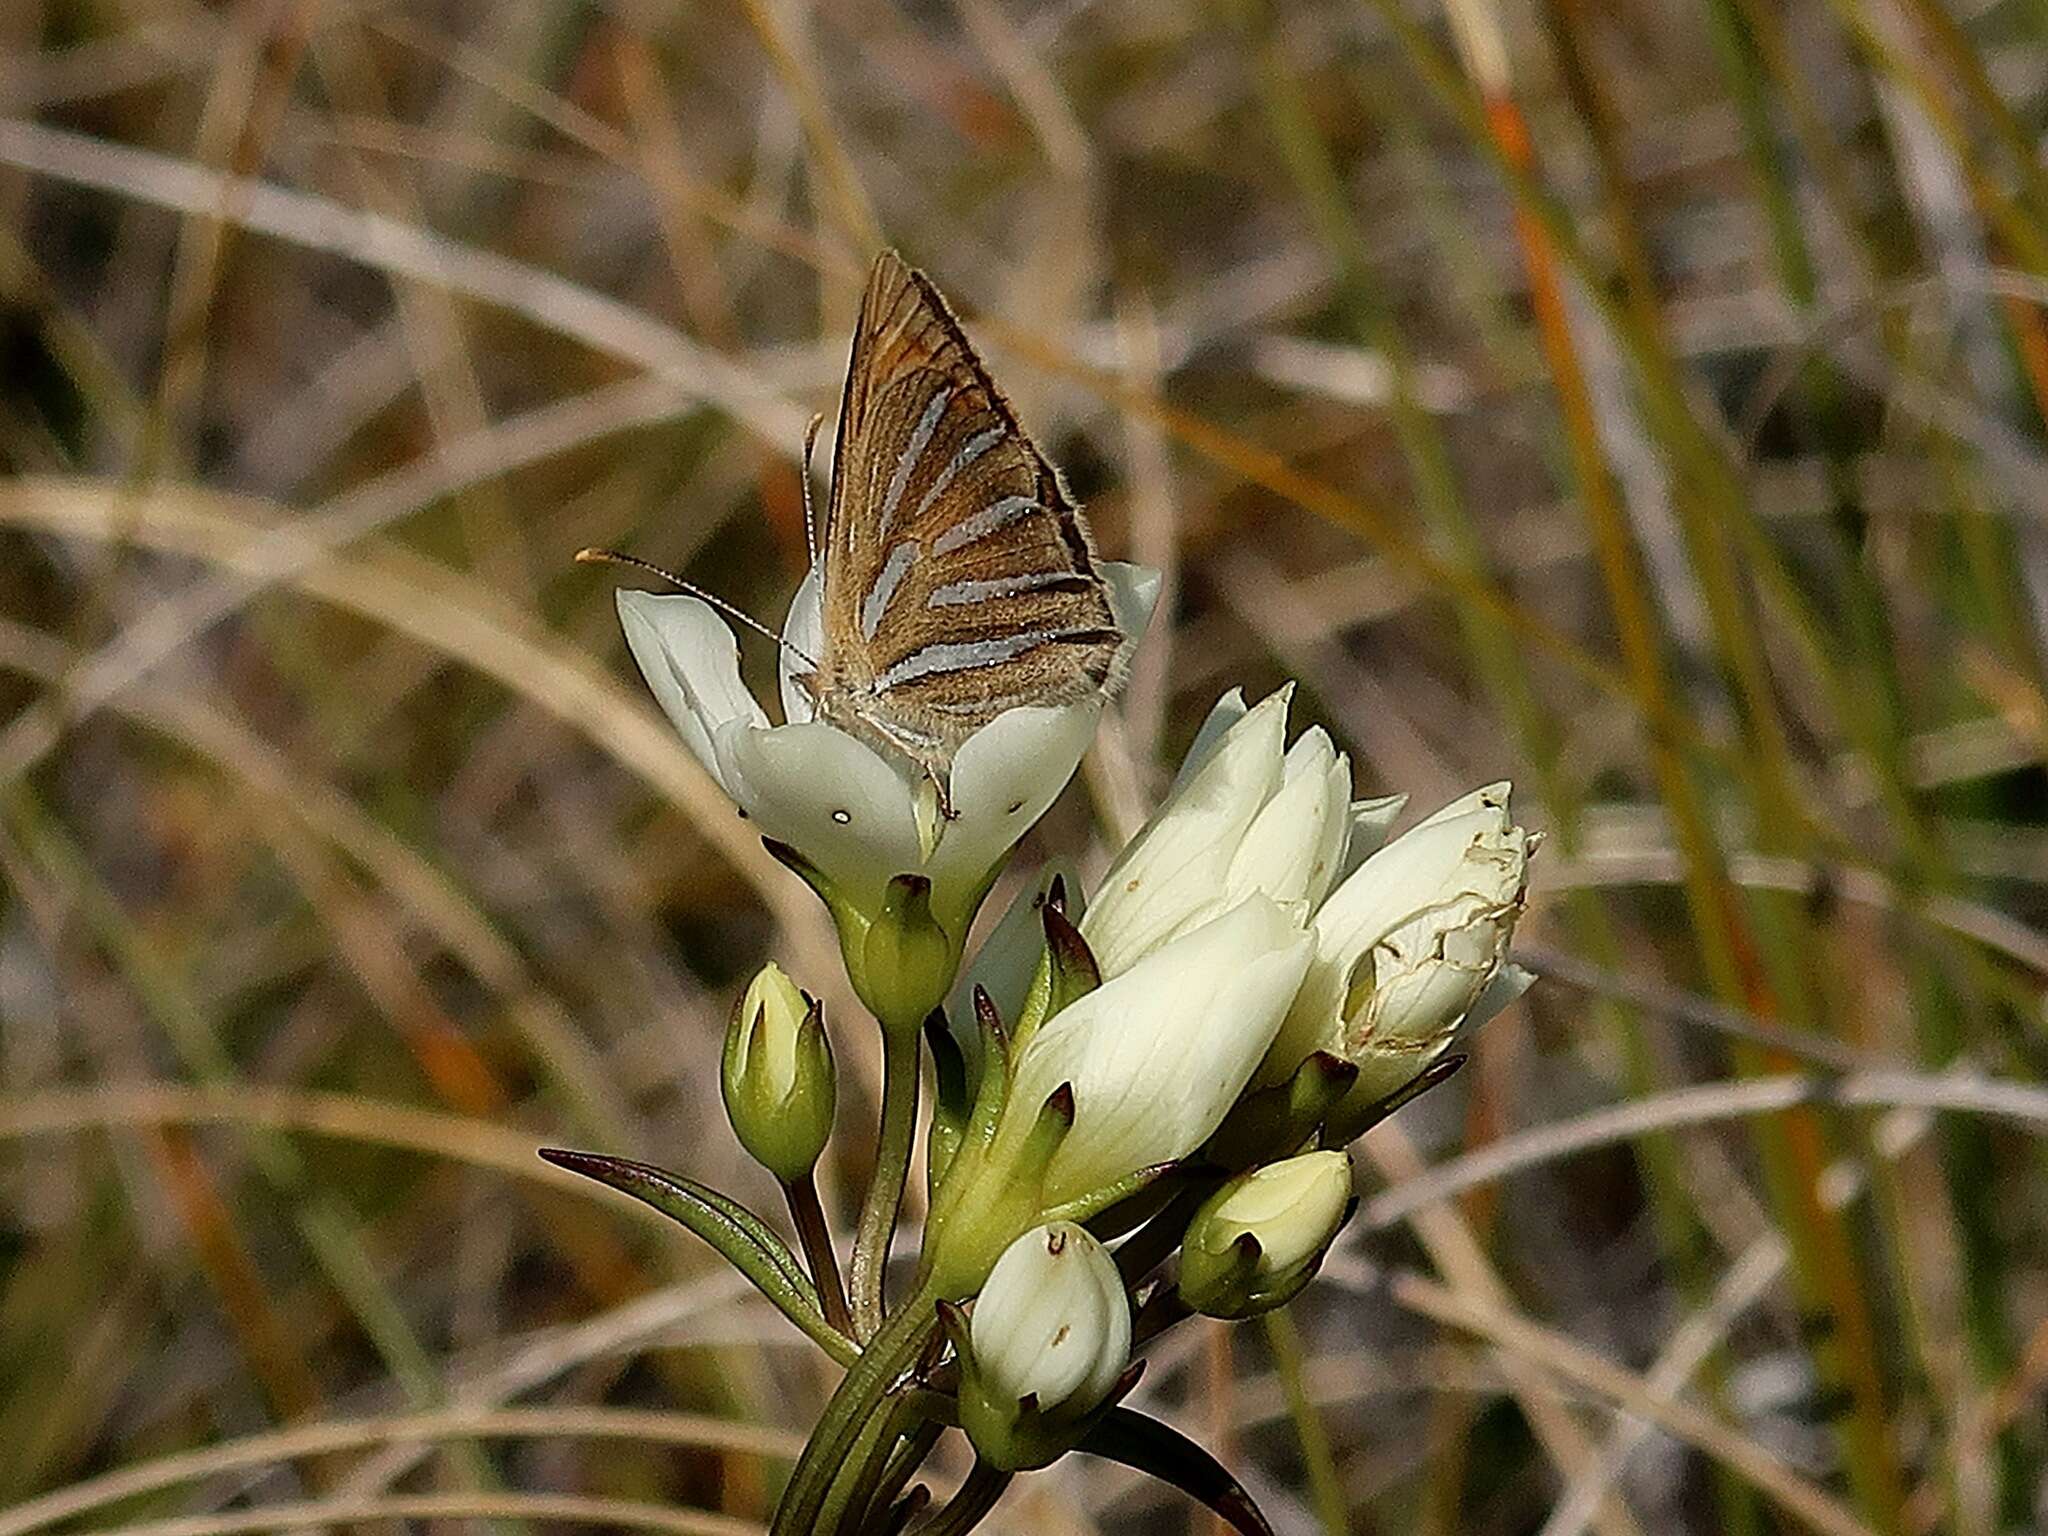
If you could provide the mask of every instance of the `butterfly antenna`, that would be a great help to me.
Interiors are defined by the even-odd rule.
[[[811,417],[804,436],[801,471],[807,553],[811,569],[816,570],[818,563],[817,533],[813,501],[812,476],[811,472],[815,443],[825,418],[822,412]]]
[[[605,548],[585,548],[577,552],[574,558],[579,563],[620,565],[649,573],[708,604],[752,630],[766,637],[801,661],[813,671],[818,670],[819,663],[801,649],[733,603],[644,559]]]

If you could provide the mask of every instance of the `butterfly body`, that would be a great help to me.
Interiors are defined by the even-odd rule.
[[[1108,688],[1125,644],[1083,522],[1055,471],[1033,446],[931,282],[887,252],[875,262],[856,330],[841,409],[822,551],[822,650],[814,670],[798,675],[823,719],[907,756],[928,770],[943,792],[954,752],[976,731],[1009,708],[1077,703]]]

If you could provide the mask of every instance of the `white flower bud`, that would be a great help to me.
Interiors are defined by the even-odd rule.
[[[1064,1083],[1074,1090],[1074,1121],[1047,1169],[1042,1207],[1048,1210],[1106,1188],[1142,1169],[1176,1160],[1192,1152],[1216,1129],[1268,1049],[1309,962],[1310,938],[1290,915],[1262,895],[1252,895],[1224,914],[1171,941],[1052,1017],[1029,1038],[1019,1055],[999,1143],[1023,1132],[1050,1095]]]
[[[1041,1416],[1078,1417],[1103,1402],[1130,1360],[1131,1315],[1122,1279],[1104,1246],[1081,1226],[1056,1221],[1025,1232],[1000,1255],[973,1307],[969,1334],[975,1373],[985,1394],[1014,1406],[1030,1398]]]
[[[1503,963],[1524,898],[1527,861],[1534,842],[1507,814],[1509,786],[1497,783],[1456,800],[1367,859],[1330,895],[1314,918],[1317,953],[1274,1048],[1258,1073],[1261,1083],[1281,1081],[1313,1050],[1327,1050],[1361,1066],[1359,1081],[1349,1097],[1354,1106],[1373,1102],[1409,1082],[1446,1048],[1461,1025],[1471,1028],[1526,987],[1528,977]]]
[[[1351,831],[1348,762],[1319,727],[1284,747],[1290,689],[1281,689],[1248,711],[1235,689],[1215,705],[1165,802],[1114,862],[1080,926],[1105,976],[1114,978],[1164,943],[1229,910],[1253,893],[1306,911],[1321,901],[1342,868]]]
[[[1349,1160],[1342,1151],[1318,1151],[1290,1158],[1240,1176],[1210,1198],[1190,1223],[1183,1242],[1179,1289],[1184,1299],[1199,1311],[1226,1317],[1244,1316],[1282,1304],[1304,1283],[1343,1224],[1353,1198]]]

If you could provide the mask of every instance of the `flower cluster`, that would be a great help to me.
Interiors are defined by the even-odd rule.
[[[979,1461],[945,1528],[963,1530],[1008,1476],[1131,1434],[1135,1352],[1191,1313],[1238,1319],[1284,1304],[1308,1283],[1354,1207],[1347,1143],[1442,1073],[1451,1045],[1518,995],[1531,978],[1506,960],[1536,839],[1512,822],[1506,783],[1473,790],[1391,838],[1404,798],[1353,800],[1349,761],[1320,728],[1288,741],[1289,689],[1250,705],[1234,690],[1213,708],[1157,811],[1114,859],[1090,899],[1059,865],[1026,887],[970,958],[965,940],[988,890],[1022,835],[1062,791],[1091,739],[1102,702],[1010,709],[960,747],[941,795],[928,772],[814,718],[785,666],[781,726],[741,686],[731,630],[698,599],[622,593],[619,607],[633,655],[687,744],[832,911],[852,985],[881,1028],[887,1082],[874,1172],[842,1286],[837,1250],[811,1175],[832,1130],[836,1086],[823,1010],[775,967],[764,968],[736,1009],[724,1059],[725,1102],[740,1141],[784,1186],[801,1254],[751,1212],[676,1175],[578,1153],[552,1156],[656,1204],[708,1239],[848,1369],[782,1499],[775,1534],[903,1529],[919,1421],[933,1415],[966,1431]],[[915,1269],[892,1306],[883,1283],[915,1130],[921,1065],[928,1053],[936,1089],[925,1144],[931,1198]],[[1220,1471],[1161,1425],[1147,1424],[1151,1468],[1214,1501]],[[1119,619],[1135,635],[1157,587],[1148,573],[1116,570]],[[815,649],[816,582],[799,594],[787,633],[798,649]]]

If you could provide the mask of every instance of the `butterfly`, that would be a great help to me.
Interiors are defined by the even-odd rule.
[[[1085,523],[1056,470],[1032,443],[939,292],[927,277],[887,250],[873,264],[854,334],[842,398],[822,545],[812,550],[814,575],[821,575],[819,654],[813,657],[727,603],[634,557],[587,549],[578,556],[648,568],[774,638],[802,667],[792,673],[820,719],[919,764],[937,789],[943,810],[953,755],[972,734],[1010,708],[1080,703],[1111,688],[1129,641],[1113,611]],[[807,536],[815,527],[808,472],[804,477]],[[803,451],[807,467],[818,423],[814,421]]]
[[[852,343],[838,424],[823,543],[822,652],[813,670],[798,676],[821,717],[855,734],[887,744],[924,766],[942,786],[953,754],[975,731],[1011,707],[1076,703],[1109,688],[1125,644],[1082,517],[1057,472],[1033,444],[933,283],[890,251],[873,264]]]

